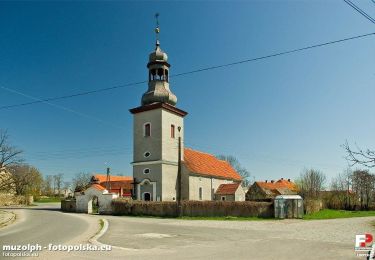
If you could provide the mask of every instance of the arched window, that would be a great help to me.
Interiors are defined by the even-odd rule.
[[[199,190],[199,200],[202,200],[202,187],[200,187]]]
[[[148,137],[151,136],[151,125],[150,123],[146,123],[145,125],[144,123],[144,137]]]
[[[175,138],[175,125],[172,124],[171,127],[171,138]]]

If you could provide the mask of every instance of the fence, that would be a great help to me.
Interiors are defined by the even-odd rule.
[[[181,216],[200,217],[220,217],[224,216],[243,217],[261,217],[265,218],[274,216],[273,202],[254,202],[248,201],[240,202],[218,201],[183,201],[181,204]],[[114,215],[131,215],[135,216],[139,215],[148,216],[173,217],[178,216],[177,202],[151,202],[131,201],[120,199],[112,200],[112,211]]]

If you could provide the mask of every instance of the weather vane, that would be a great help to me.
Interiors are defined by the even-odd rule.
[[[159,40],[159,36],[160,30],[158,16],[159,18],[159,13],[157,13],[155,14],[156,24],[155,32],[156,34],[156,39]]]

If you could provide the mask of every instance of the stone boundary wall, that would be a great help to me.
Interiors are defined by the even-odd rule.
[[[62,200],[61,203],[61,210],[64,212],[76,212],[76,200],[72,199],[73,200]]]
[[[255,202],[247,201],[239,202],[235,201],[231,202],[227,201],[183,201],[181,204],[181,208],[182,216],[197,217],[223,217],[227,216],[240,217],[259,217],[270,218],[274,217],[274,213],[273,202]],[[124,200],[120,198],[112,201],[112,211],[114,215],[152,216],[167,217],[178,217],[177,202],[148,202]]]

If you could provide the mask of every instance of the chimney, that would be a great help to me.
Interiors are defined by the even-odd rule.
[[[284,180],[282,177],[281,180]]]
[[[291,179],[288,179],[288,182],[291,182]]]
[[[274,183],[274,180],[271,180],[271,183]]]
[[[268,181],[269,180],[265,180],[266,184]]]

